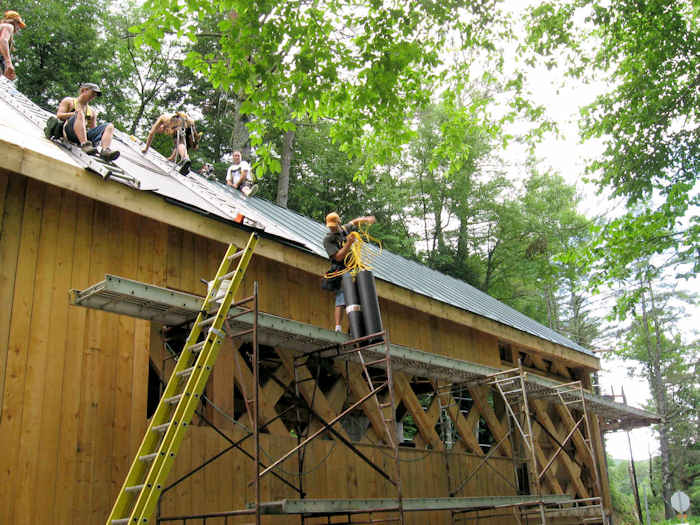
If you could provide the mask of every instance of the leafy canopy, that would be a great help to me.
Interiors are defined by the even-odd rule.
[[[410,116],[428,103],[439,81],[452,74],[444,62],[448,46],[490,48],[488,24],[493,18],[495,2],[488,0],[466,3],[459,0],[410,0],[406,2],[348,0],[290,1],[286,2],[221,0],[149,0],[145,6],[152,16],[139,30],[144,41],[153,47],[159,47],[169,33],[193,41],[204,38],[216,39],[216,48],[206,52],[191,50],[184,63],[211,81],[214,87],[233,92],[241,101],[240,112],[250,117],[251,144],[262,161],[260,170],[279,171],[279,160],[263,139],[269,128],[284,132],[295,128],[298,121],[328,119],[332,122],[330,135],[351,158],[361,154],[368,166],[385,163],[411,135]],[[216,32],[201,32],[197,21],[206,17],[218,17]]]

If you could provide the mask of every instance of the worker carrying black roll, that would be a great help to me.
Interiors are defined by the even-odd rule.
[[[372,225],[376,222],[375,216],[365,216],[356,218],[343,225],[338,212],[331,212],[326,217],[326,225],[329,230],[324,239],[323,243],[331,263],[329,275],[346,269],[346,257],[349,253],[353,244],[358,237],[352,233],[358,231],[358,226],[364,223]],[[323,288],[335,292],[335,301],[334,318],[336,331],[341,331],[342,314],[346,304],[346,299],[341,286],[342,277],[340,275],[329,279],[324,279],[322,284]]]

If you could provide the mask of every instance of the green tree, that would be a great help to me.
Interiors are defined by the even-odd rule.
[[[598,270],[598,282],[618,279],[633,271],[635,260],[663,253],[674,253],[679,263],[693,262],[693,275],[700,267],[697,251],[700,229],[697,213],[700,196],[696,189],[700,155],[700,91],[698,87],[700,64],[699,12],[697,3],[690,0],[623,0],[612,2],[593,0],[560,0],[546,2],[533,8],[528,43],[552,67],[556,61],[568,64],[569,73],[575,77],[596,78],[607,82],[610,88],[582,111],[581,130],[584,139],[601,138],[606,146],[602,155],[588,166],[600,189],[626,201],[629,211],[599,228],[589,258]]]
[[[395,178],[389,170],[374,170],[366,174],[364,184],[355,180],[355,175],[362,162],[361,157],[350,161],[330,135],[330,122],[306,122],[298,124],[289,175],[290,179],[289,208],[323,223],[326,214],[336,210],[344,220],[371,213],[377,217],[377,223],[371,228],[371,234],[381,240],[383,247],[406,257],[414,257],[413,237],[408,230],[405,210],[411,197],[406,185]],[[275,173],[260,180],[261,196],[275,201],[278,186]],[[265,137],[274,147],[278,147],[284,138],[279,134]]]
[[[696,374],[700,348],[697,342],[684,343],[680,333],[674,328],[683,311],[674,303],[680,300],[693,301],[694,297],[688,297],[664,283],[662,269],[643,260],[638,262],[640,269],[635,273],[644,277],[633,282],[624,282],[622,286],[632,290],[634,304],[629,328],[624,333],[623,344],[619,352],[621,357],[639,362],[652,394],[652,407],[661,418],[661,422],[656,427],[659,436],[661,477],[659,483],[665,508],[665,518],[674,516],[670,504],[670,498],[675,488],[688,488],[697,478],[698,443],[700,419],[697,402],[700,390]]]
[[[371,171],[368,166],[385,165],[411,135],[411,117],[429,102],[438,82],[452,80],[452,91],[460,91],[474,58],[447,53],[456,50],[483,50],[486,55],[498,55],[493,42],[503,28],[496,1],[486,0],[473,3],[413,0],[401,5],[379,1],[368,3],[329,0],[310,4],[296,0],[284,3],[194,0],[185,4],[152,0],[145,5],[153,16],[142,27],[144,40],[157,48],[166,34],[177,33],[194,41],[200,38],[196,24],[189,23],[193,18],[218,17],[217,30],[205,36],[216,39],[216,47],[207,51],[191,50],[185,64],[209,79],[215,87],[234,94],[240,101],[240,114],[249,116],[251,144],[259,158],[258,171],[280,171],[283,159],[288,162],[297,123],[327,118],[331,121],[330,134],[350,157],[361,155],[365,162],[358,172],[362,177]],[[287,134],[279,158],[263,141],[271,129]],[[493,79],[503,63],[494,59],[486,79]],[[508,88],[515,91],[520,84],[515,83]]]
[[[28,25],[16,37],[18,74],[17,88],[35,103],[53,111],[64,96],[76,94],[81,82],[100,82],[109,63],[112,59],[112,53],[102,37],[102,13],[108,6],[84,0],[28,0],[17,6]]]

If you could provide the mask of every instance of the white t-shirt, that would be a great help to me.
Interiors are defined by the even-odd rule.
[[[237,186],[242,177],[250,178],[250,164],[246,161],[242,161],[238,164],[233,164],[228,168],[227,172],[226,181],[231,182]]]

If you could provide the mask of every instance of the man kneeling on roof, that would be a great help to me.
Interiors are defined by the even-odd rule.
[[[191,163],[188,153],[188,148],[192,150],[197,150],[201,134],[197,132],[195,122],[185,112],[177,112],[171,115],[161,115],[153,125],[147,139],[145,148],[141,151],[146,154],[151,144],[155,134],[164,134],[172,137],[174,144],[174,148],[168,160],[173,161],[179,157],[178,167],[181,174],[188,175]]]
[[[81,150],[86,154],[93,155],[97,153],[96,144],[100,143],[100,157],[107,161],[112,161],[119,157],[120,152],[110,149],[114,127],[112,123],[103,123],[97,126],[97,113],[88,103],[95,98],[101,96],[101,91],[98,85],[93,83],[83,83],[80,87],[78,97],[65,97],[59,104],[56,117],[63,122],[63,137],[70,142],[80,145]]]

